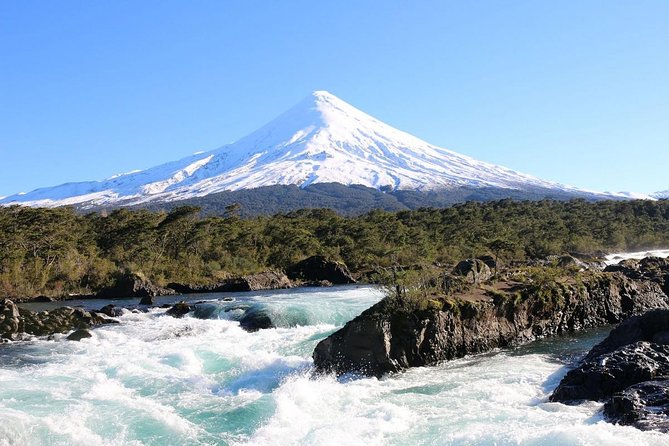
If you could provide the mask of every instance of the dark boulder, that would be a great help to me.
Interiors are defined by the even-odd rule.
[[[97,312],[105,315],[111,317],[118,317],[122,316],[124,312],[123,308],[117,307],[116,306],[112,304],[108,304],[97,311]]]
[[[620,424],[629,425],[646,430],[650,429],[669,432],[669,310],[651,310],[642,315],[629,318],[613,330],[606,339],[591,349],[580,366],[568,373],[562,380],[549,400],[571,403],[586,400],[606,401],[604,412],[607,420]]]
[[[102,289],[97,293],[97,297],[101,298],[124,297],[151,297],[176,294],[176,292],[172,289],[158,287],[148,280],[137,274],[129,272],[125,272],[117,277],[113,285]]]
[[[631,317],[621,323],[615,328],[610,333],[604,340],[592,348],[583,361],[588,361],[596,358],[604,354],[612,352],[621,347],[641,341],[658,343],[662,344],[669,343],[666,340],[669,334],[669,309],[655,309],[646,312],[641,315]]]
[[[143,296],[139,302],[139,305],[153,305],[155,304],[155,300],[153,296]]]
[[[637,259],[626,259],[621,261],[616,264],[606,266],[604,270],[606,272],[623,272],[626,276],[637,279],[641,277],[640,266],[640,261]]]
[[[166,314],[177,318],[180,318],[189,313],[192,309],[190,305],[183,301],[180,301],[172,306],[169,310],[166,311]]]
[[[645,342],[637,342],[586,361],[577,368],[569,372],[562,380],[549,399],[555,402],[574,402],[584,400],[600,401],[635,384],[655,379],[659,377],[669,376],[669,345],[664,345]]]
[[[36,297],[32,300],[35,302],[43,303],[48,302],[52,302],[56,300],[54,298],[42,295],[41,295]]]
[[[94,312],[89,312],[80,308],[62,307],[51,311],[45,311],[37,313],[29,310],[20,309],[22,320],[21,332],[38,336],[43,336],[58,333],[64,333],[74,329],[90,328],[97,325],[111,323],[116,323],[117,321],[107,318]]]
[[[250,332],[254,332],[263,329],[275,328],[274,324],[269,315],[261,310],[250,308],[239,321],[241,327],[245,330]]]
[[[286,271],[287,276],[292,280],[307,282],[320,281],[328,281],[334,284],[351,284],[356,282],[347,267],[343,262],[339,262],[317,255],[305,259],[290,266]]]
[[[72,341],[80,341],[83,339],[92,337],[92,333],[89,330],[85,329],[79,329],[75,331],[68,335],[66,339]]]
[[[655,430],[663,432],[669,432],[669,379],[663,379],[640,383],[629,387],[621,392],[614,394],[604,407],[604,414],[608,421],[618,424],[630,425],[643,430]]]
[[[482,260],[478,259],[467,259],[458,263],[453,269],[452,274],[458,276],[462,276],[468,283],[475,284],[479,284],[488,280],[492,277],[493,273],[489,266]]]

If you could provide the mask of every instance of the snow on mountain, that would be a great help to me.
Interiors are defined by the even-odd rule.
[[[649,200],[653,201],[655,199],[654,195],[650,195],[642,193],[623,191],[619,192],[604,192],[604,193],[620,198],[634,200]]]
[[[314,183],[336,182],[347,185],[358,184],[374,188],[406,189],[426,191],[431,190],[454,189],[461,187],[480,188],[488,187],[519,190],[546,189],[578,194],[598,194],[592,192],[547,181],[437,147],[375,119],[325,91],[316,91],[288,111],[253,133],[236,142],[208,152],[202,152],[145,170],[118,175],[102,181],[69,183],[5,197],[0,203],[19,203],[38,206],[123,204],[135,204],[150,201],[168,201],[206,195],[217,192],[252,188],[271,185],[298,185],[303,188]],[[601,194],[608,197],[616,194]]]
[[[669,197],[669,190],[665,190],[663,191],[656,192],[652,194],[651,193],[651,197],[658,199],[668,199]]]

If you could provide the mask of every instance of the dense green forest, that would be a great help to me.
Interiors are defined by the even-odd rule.
[[[116,275],[127,270],[139,273],[160,285],[171,281],[209,283],[234,275],[285,267],[310,255],[322,254],[345,262],[352,271],[360,272],[380,266],[452,263],[464,258],[488,254],[500,255],[505,260],[543,257],[550,254],[656,248],[669,246],[669,201],[522,201],[503,200],[489,203],[467,203],[445,208],[392,212],[376,210],[356,217],[346,217],[325,209],[302,210],[271,216],[240,218],[238,206],[229,206],[221,217],[202,216],[199,207],[185,206],[166,212],[121,209],[110,212],[82,214],[70,208],[43,209],[14,206],[0,208],[0,296],[54,295],[95,291],[110,283]]]

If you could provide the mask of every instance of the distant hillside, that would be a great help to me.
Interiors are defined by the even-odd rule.
[[[430,191],[426,192],[406,190],[400,190],[383,192],[372,188],[359,185],[347,186],[337,183],[316,183],[302,189],[294,185],[281,185],[234,191],[228,191],[178,201],[142,204],[136,207],[154,210],[170,210],[183,205],[200,207],[206,215],[224,215],[227,206],[239,204],[239,213],[243,216],[271,215],[303,209],[324,208],[332,209],[340,215],[353,216],[360,215],[375,209],[390,211],[409,210],[429,207],[441,208],[469,201],[485,202],[503,199],[530,200],[552,199],[565,201],[576,197],[573,193],[537,188],[533,190],[515,190],[495,188],[482,188],[462,187],[454,190]],[[603,197],[595,195],[584,194],[580,197],[593,201],[602,201]]]

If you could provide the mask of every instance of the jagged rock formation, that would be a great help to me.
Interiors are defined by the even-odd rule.
[[[620,393],[614,394],[604,407],[604,414],[608,420],[617,424],[630,425],[643,430],[656,430],[662,432],[669,432],[669,379],[662,379],[653,381],[647,381],[629,387]]]
[[[637,342],[619,348],[611,352],[600,355],[586,361],[580,366],[567,374],[551,396],[550,400],[556,402],[571,402],[583,400],[600,401],[632,385],[662,377],[669,376],[669,346],[665,345],[645,342]]]
[[[624,321],[611,331],[607,338],[592,348],[589,353],[585,356],[584,361],[590,361],[602,355],[613,352],[621,347],[639,342],[643,342],[665,344],[669,344],[669,311],[659,309],[649,311],[639,316],[632,317]]]
[[[649,280],[658,284],[667,295],[669,295],[669,259],[657,257],[647,257],[640,260],[630,259],[622,261],[615,265],[609,265],[604,270],[608,272],[619,272],[632,279],[637,280]]]
[[[422,366],[532,340],[538,338],[617,322],[655,308],[669,308],[669,300],[656,283],[645,281],[636,281],[619,274],[592,272],[579,277],[558,281],[547,287],[538,287],[534,284],[519,285],[505,292],[496,291],[491,298],[466,301],[457,299],[439,298],[421,301],[420,305],[408,309],[388,297],[363,313],[317,345],[313,355],[317,371],[340,373],[352,372],[377,376],[415,366]]]
[[[330,282],[332,284],[350,284],[356,282],[347,267],[344,263],[331,260],[323,256],[311,256],[289,267],[286,272],[290,279],[310,283]]]
[[[604,412],[607,419],[615,423],[631,425],[641,429],[649,429],[669,431],[669,309],[650,311],[640,316],[633,317],[622,323],[611,332],[607,338],[593,348],[578,367],[570,371],[562,380],[551,396],[549,400],[573,404],[585,400],[606,401]]]
[[[174,290],[156,286],[148,280],[137,274],[129,272],[126,272],[117,278],[113,285],[102,289],[97,293],[97,297],[103,298],[122,297],[150,297],[170,295],[176,294]]]
[[[71,330],[88,329],[101,324],[116,323],[116,321],[94,312],[89,312],[79,308],[62,307],[52,311],[35,312],[19,307],[8,299],[2,299],[0,303],[0,338],[11,339],[20,339],[22,334],[38,336],[45,336],[57,333],[66,333]]]

